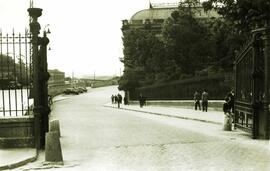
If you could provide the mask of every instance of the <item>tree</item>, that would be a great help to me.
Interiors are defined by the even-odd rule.
[[[141,29],[128,28],[123,31],[124,57],[122,61],[124,64],[125,68],[123,76],[119,79],[119,89],[130,90],[140,86],[156,84],[163,82],[168,82],[194,76],[196,72],[212,66],[213,65],[224,70],[231,71],[234,55],[234,51],[242,41],[243,39],[240,34],[236,31],[231,32],[232,28],[232,25],[222,19],[209,19],[203,20],[196,18],[197,13],[202,11],[198,0],[185,0],[180,3],[179,9],[173,12],[163,25],[160,33],[151,30],[151,23],[148,23],[148,27]]]
[[[21,85],[26,85],[27,83],[27,78],[29,77],[29,73],[27,73],[28,69],[26,65],[21,58],[19,58],[17,63],[12,57],[5,55],[0,55],[0,64],[1,68],[0,70],[1,74],[0,75],[0,79],[4,80],[13,81],[18,81],[16,82],[23,84]]]
[[[258,26],[259,27],[264,26],[265,22],[269,22],[270,16],[269,9],[270,11],[270,2],[267,0],[209,0],[205,2],[204,1],[203,6],[206,10],[215,9],[224,17],[226,21],[233,25],[235,29],[233,29],[241,32],[248,33],[253,29]]]
[[[213,46],[216,46],[215,52],[217,59],[217,61],[222,60],[218,63],[226,70],[231,69],[233,65],[232,62],[230,64],[228,61],[234,61],[235,51],[238,51],[242,46],[249,39],[252,30],[258,27],[262,27],[269,22],[270,16],[269,9],[270,11],[270,1],[262,0],[209,0],[202,3],[205,10],[215,9],[223,18],[215,22],[212,28],[214,32],[213,42]],[[222,59],[227,58],[227,60]]]
[[[197,1],[186,1],[181,3],[179,7],[179,11],[176,11],[171,14],[171,18],[168,19],[165,24],[162,32],[163,36],[164,44],[167,50],[168,57],[171,62],[175,61],[175,70],[181,71],[183,73],[179,73],[178,77],[181,77],[182,74],[188,74],[193,75],[195,71],[201,69],[210,62],[208,57],[211,56],[209,48],[207,48],[209,43],[209,34],[207,27],[198,20],[194,15],[196,11],[195,5],[197,5]]]

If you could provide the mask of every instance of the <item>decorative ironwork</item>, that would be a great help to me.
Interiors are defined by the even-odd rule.
[[[264,55],[263,42],[261,30],[253,31],[252,38],[246,45],[238,55],[236,59],[235,66],[235,77],[236,82],[235,89],[236,87],[235,105],[234,122],[237,127],[251,133],[253,138],[257,138],[258,134],[259,121],[258,120],[260,114],[262,110],[262,103],[265,99],[264,79],[265,66]]]
[[[0,94],[0,117],[22,116],[31,114],[31,107],[33,103],[33,100],[29,98],[31,81],[31,71],[32,73],[31,65],[32,61],[30,53],[30,37],[27,29],[24,34],[15,34],[13,29],[12,34],[4,34],[0,31]]]

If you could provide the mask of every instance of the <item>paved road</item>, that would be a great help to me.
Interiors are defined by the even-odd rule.
[[[57,169],[60,170],[70,170],[123,171],[156,171],[203,170],[207,171],[226,170],[270,170],[270,155],[267,149],[259,146],[251,140],[245,134],[234,136],[229,132],[222,131],[219,125],[212,124],[166,117],[162,116],[149,115],[137,112],[102,107],[102,105],[110,101],[110,96],[117,93],[116,87],[92,89],[88,93],[75,96],[70,96],[54,104],[51,119],[59,119],[61,124],[61,131],[62,136],[61,141],[65,165]],[[38,169],[57,170],[53,165],[48,166],[41,165],[45,158],[41,156],[38,161],[18,169],[21,170],[33,170]]]

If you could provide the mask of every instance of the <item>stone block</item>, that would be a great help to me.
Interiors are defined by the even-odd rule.
[[[52,132],[58,132],[59,138],[61,136],[60,127],[60,125],[59,120],[52,120],[54,121],[50,121],[49,127],[49,131]]]
[[[45,151],[45,161],[48,162],[63,162],[63,159],[61,145],[59,137],[60,136],[56,133],[58,132],[52,131],[54,132],[50,132],[46,133]]]

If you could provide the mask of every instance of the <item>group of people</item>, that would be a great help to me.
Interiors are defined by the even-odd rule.
[[[199,107],[199,110],[201,110],[201,107],[200,100],[202,100],[202,111],[205,112],[203,111],[207,112],[208,108],[208,97],[209,99],[208,95],[209,96],[206,90],[204,90],[201,96],[198,92],[199,91],[195,91],[194,96],[195,105],[195,109],[196,111]]]
[[[113,104],[117,104],[119,109],[121,104],[122,104],[122,100],[124,101],[124,105],[129,105],[129,102],[127,97],[126,96],[123,98],[122,99],[122,95],[118,93],[117,95],[112,95],[111,98],[111,103]],[[141,107],[146,106],[146,97],[144,96],[140,93],[139,97],[138,98],[140,106]]]
[[[209,95],[206,90],[204,90],[201,96],[198,92],[199,91],[195,91],[194,96],[195,105],[195,109],[196,111],[199,107],[199,110],[201,110],[200,99],[202,102],[202,111],[203,111],[207,112],[208,107],[208,103]],[[234,91],[232,90],[226,95],[225,100],[225,102],[223,106],[223,110],[225,114],[230,114],[230,115],[234,113]]]
[[[233,119],[234,109],[234,91],[232,90],[228,93],[227,94],[225,98],[225,101],[223,105],[223,111],[225,115],[224,120],[224,128],[222,129],[230,131],[232,128]],[[195,109],[196,111],[199,107],[199,111],[200,109],[201,111],[200,100],[202,100],[202,111],[203,111],[207,112],[208,104],[208,100],[209,96],[205,89],[202,94],[201,96],[197,91],[194,93]]]
[[[111,96],[111,100],[112,104],[117,104],[118,106],[118,108],[120,108],[120,104],[122,104],[123,99],[121,94],[118,93],[117,95],[113,95]],[[128,105],[128,102],[127,97],[124,97],[124,104],[127,105]]]

